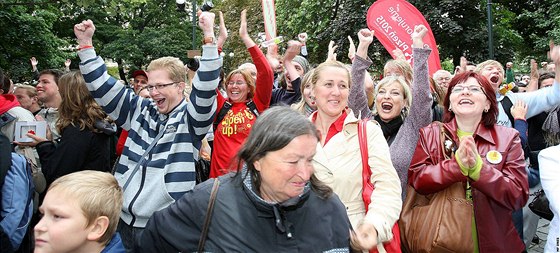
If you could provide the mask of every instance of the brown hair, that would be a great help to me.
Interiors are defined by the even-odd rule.
[[[62,101],[59,110],[59,118],[56,125],[58,131],[60,132],[69,125],[73,125],[77,127],[81,130],[88,129],[97,132],[95,125],[96,121],[109,119],[107,115],[92,97],[85,84],[85,82],[81,73],[76,71],[73,71],[61,76],[58,83],[59,91]]]

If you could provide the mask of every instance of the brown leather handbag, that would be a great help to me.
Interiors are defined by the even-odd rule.
[[[401,230],[401,239],[403,252],[413,252],[417,253],[428,252],[436,253],[439,252],[473,252],[472,227],[473,206],[472,201],[466,199],[466,191],[463,183],[458,182],[439,192],[427,195],[423,195],[416,192],[412,186],[408,185],[406,197],[399,221],[399,226]],[[440,156],[437,161],[443,159],[450,159],[450,155],[447,154],[446,149],[451,149],[443,145],[453,142],[440,123]]]

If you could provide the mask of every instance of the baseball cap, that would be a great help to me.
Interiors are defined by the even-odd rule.
[[[132,77],[133,78],[134,78],[139,75],[145,76],[147,79],[148,77],[147,73],[143,70],[137,70],[133,72]]]

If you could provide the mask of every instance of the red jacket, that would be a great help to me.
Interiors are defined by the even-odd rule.
[[[463,175],[459,166],[455,159],[442,160],[436,164],[433,160],[437,161],[440,139],[440,131],[438,123],[434,123],[420,130],[420,137],[408,172],[409,182],[420,194],[430,194],[442,190],[456,182],[465,182],[469,179],[472,189],[474,210],[478,236],[479,252],[522,252],[525,247],[514,227],[511,215],[512,211],[522,208],[528,200],[528,181],[525,168],[524,156],[520,141],[519,134],[515,129],[495,125],[489,128],[481,124],[473,134],[478,150],[483,162],[479,180],[475,181]],[[453,120],[444,125],[458,148],[457,123]],[[496,164],[490,163],[486,158],[486,154],[493,150],[498,151],[502,156],[501,161]]]

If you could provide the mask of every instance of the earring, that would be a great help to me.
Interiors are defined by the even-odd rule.
[[[449,112],[452,112],[452,108],[450,106],[448,109]]]
[[[486,114],[489,110],[490,109],[484,109],[484,111]]]

